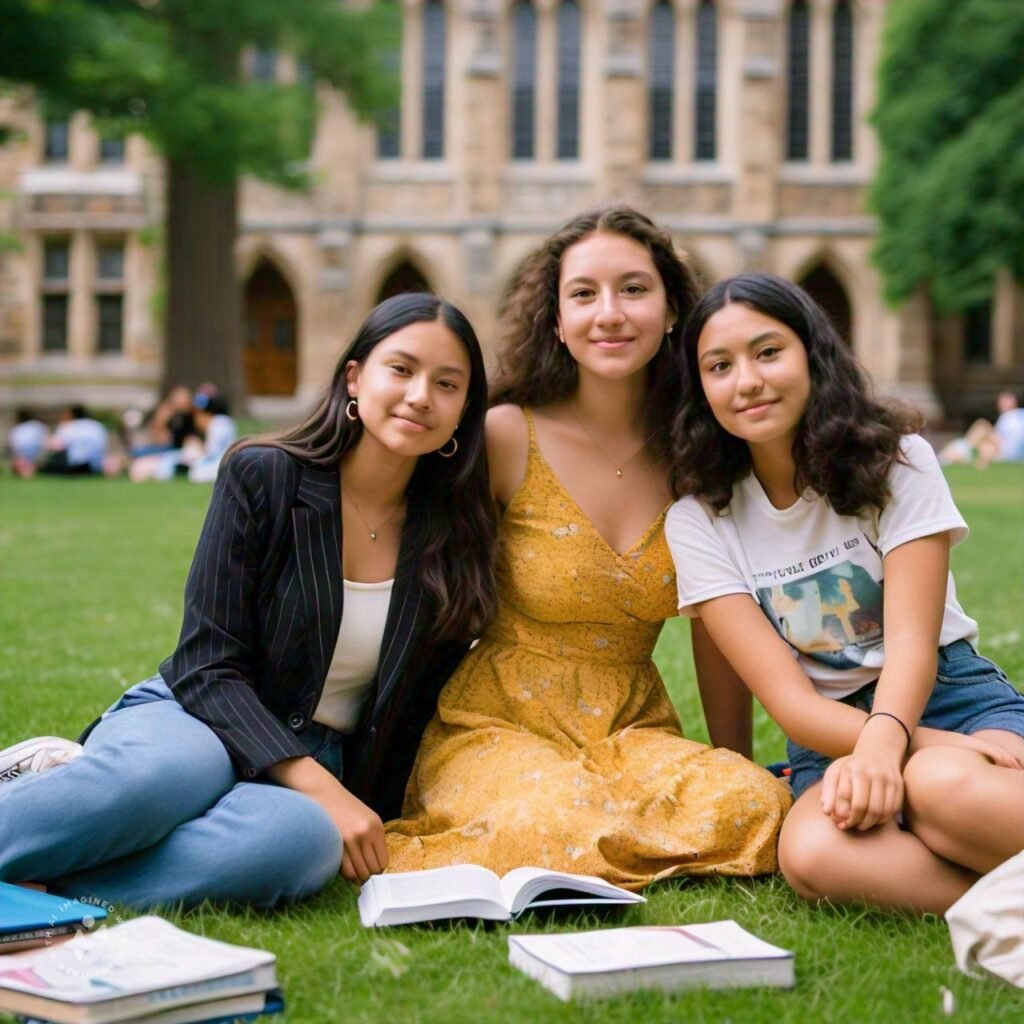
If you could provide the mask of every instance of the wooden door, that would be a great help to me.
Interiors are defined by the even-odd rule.
[[[297,307],[291,290],[281,274],[268,262],[264,262],[254,271],[245,288],[245,336],[244,340],[245,370],[249,395],[293,395],[297,386],[297,338],[298,334]]]

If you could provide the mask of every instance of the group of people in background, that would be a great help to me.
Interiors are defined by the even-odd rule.
[[[501,312],[497,371],[488,388],[480,346],[466,317],[436,295],[398,295],[375,307],[345,350],[317,407],[290,432],[237,442],[223,459],[187,583],[181,639],[155,675],[121,695],[78,744],[44,736],[1,753],[0,878],[143,907],[215,899],[271,906],[313,894],[339,873],[356,883],[380,872],[474,862],[501,872],[524,864],[605,877],[631,889],[676,876],[783,874],[802,897],[942,913],[980,877],[1024,847],[1024,698],[977,648],[978,628],[958,602],[949,569],[950,549],[968,534],[914,408],[873,396],[862,369],[821,308],[795,284],[767,274],[740,274],[705,291],[666,231],[632,208],[618,206],[577,215],[523,262]],[[651,655],[666,618],[687,615],[711,746],[688,738]],[[156,476],[181,463],[185,416],[208,436],[221,428],[212,395],[204,407],[172,395],[160,418],[167,451],[139,454]],[[791,787],[752,761],[751,692],[790,739]]]
[[[30,409],[17,409],[14,424],[7,437],[12,473],[26,479],[38,474],[68,476],[118,476],[126,472],[133,481],[168,480],[180,475],[200,484],[214,481],[222,458],[238,434],[228,401],[215,384],[204,383],[193,392],[183,386],[174,386],[147,417],[133,409],[124,414],[118,436],[113,439],[105,424],[93,417],[83,405],[75,404],[62,411],[53,430]]]

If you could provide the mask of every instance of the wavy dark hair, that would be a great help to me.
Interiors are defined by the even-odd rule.
[[[698,340],[709,318],[730,303],[740,303],[789,327],[798,336],[807,353],[810,379],[809,402],[794,439],[795,486],[798,493],[809,487],[842,515],[854,515],[871,508],[882,509],[889,498],[888,473],[894,461],[902,461],[900,446],[902,436],[920,430],[924,418],[908,403],[875,397],[864,370],[822,309],[800,286],[768,273],[745,273],[713,285],[694,309],[683,328],[681,389],[683,402],[672,428],[672,485],[676,495],[698,495],[720,512],[731,502],[734,483],[752,471],[751,452],[746,442],[728,433],[716,420],[704,393],[697,361]]]
[[[556,337],[561,257],[571,246],[600,231],[613,232],[632,239],[648,249],[665,288],[668,304],[681,325],[701,294],[696,274],[677,252],[668,233],[657,227],[647,216],[624,204],[589,211],[574,217],[523,262],[499,308],[497,371],[491,390],[491,405],[507,403],[538,407],[571,397],[578,386],[578,363]],[[651,436],[651,451],[659,460],[666,461],[669,455],[668,427],[678,407],[677,359],[680,331],[668,334],[648,366],[649,396],[645,414],[645,429]]]
[[[349,399],[345,368],[351,360],[362,364],[377,345],[396,332],[415,323],[442,321],[466,349],[471,367],[466,408],[458,429],[457,456],[446,459],[435,452],[420,456],[406,492],[409,506],[402,543],[413,543],[419,551],[418,576],[426,591],[436,599],[438,610],[433,636],[440,640],[468,640],[479,636],[496,612],[494,557],[496,542],[496,515],[490,494],[484,447],[483,425],[487,407],[486,371],[479,342],[469,321],[455,306],[432,294],[418,293],[393,296],[374,307],[337,363],[330,385],[306,420],[282,434],[247,439],[236,444],[230,452],[256,445],[277,447],[305,464],[331,468],[358,443],[364,431],[361,419],[349,420],[344,412]]]

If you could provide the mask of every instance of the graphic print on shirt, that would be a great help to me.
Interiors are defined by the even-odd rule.
[[[848,669],[864,666],[867,655],[881,644],[883,616],[883,584],[861,565],[847,558],[818,571],[771,585],[758,587],[758,595],[762,608],[780,634],[789,644],[808,657],[836,669]]]

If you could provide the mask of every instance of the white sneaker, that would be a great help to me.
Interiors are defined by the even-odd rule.
[[[57,737],[35,737],[0,751],[0,784],[14,780],[24,774],[41,772],[56,766],[66,764],[78,757],[83,751],[81,744]]]

